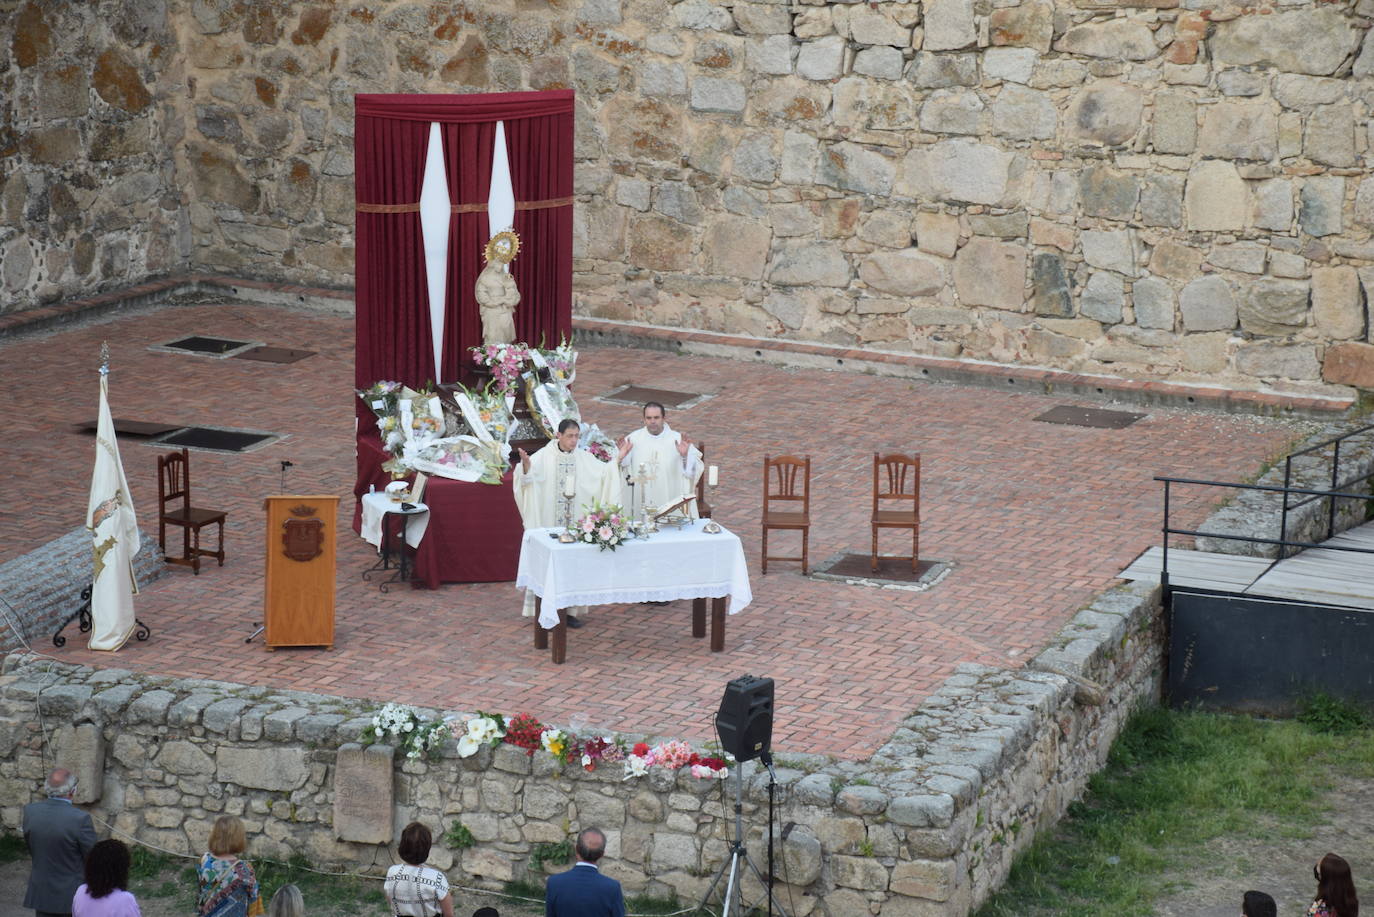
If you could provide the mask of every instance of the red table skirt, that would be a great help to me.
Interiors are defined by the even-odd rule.
[[[428,527],[414,558],[414,582],[432,589],[443,583],[514,581],[524,529],[513,495],[512,476],[508,471],[500,486],[465,482],[430,476],[422,499],[431,512]],[[393,479],[380,468],[387,457],[376,434],[357,436],[357,473],[353,529],[361,533],[361,495],[368,492],[369,484],[380,490]]]

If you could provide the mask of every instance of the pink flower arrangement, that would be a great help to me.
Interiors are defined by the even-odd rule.
[[[646,756],[649,766],[660,766],[675,770],[681,767],[688,765],[695,753],[691,746],[685,742],[676,740],[663,743],[649,750]]]
[[[531,350],[528,345],[520,343],[511,344],[488,344],[470,348],[478,365],[489,367],[492,372],[494,386],[498,392],[504,393],[513,386],[522,373],[530,357]]]
[[[627,518],[619,505],[604,506],[597,501],[585,516],[574,522],[570,530],[582,543],[595,544],[602,550],[613,550],[632,536]]]

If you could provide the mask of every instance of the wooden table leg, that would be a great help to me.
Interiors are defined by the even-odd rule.
[[[692,605],[692,636],[695,638],[704,638],[706,635],[706,598],[698,598],[693,600]]]
[[[540,622],[540,618],[541,600],[536,596],[534,611],[534,616],[533,620],[534,632],[534,647],[539,650],[543,650],[548,648],[548,631],[544,628]]]
[[[551,647],[552,662],[559,665],[564,664],[566,657],[567,635],[566,613],[565,609],[559,608],[558,613],[559,622],[553,630],[552,649]]]
[[[726,609],[727,597],[712,598],[711,619],[711,643],[710,647],[712,652],[722,652],[724,647]]]

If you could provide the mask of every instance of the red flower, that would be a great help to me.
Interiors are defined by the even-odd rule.
[[[650,747],[647,743],[641,742],[633,746],[632,752],[635,756],[642,757],[648,754]]]

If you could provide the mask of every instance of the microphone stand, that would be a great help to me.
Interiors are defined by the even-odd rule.
[[[769,772],[768,795],[768,830],[767,877],[768,917],[773,917],[775,871],[774,858],[774,837],[776,772],[773,765],[773,760],[770,752],[763,752],[760,756],[760,760],[765,766]]]

